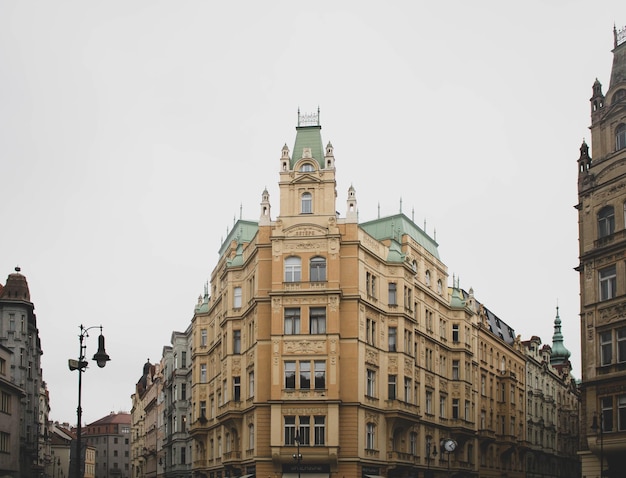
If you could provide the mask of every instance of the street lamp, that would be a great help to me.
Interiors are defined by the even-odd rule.
[[[92,360],[97,362],[98,367],[103,368],[110,359],[109,355],[105,352],[105,341],[102,332],[102,326],[93,326],[85,328],[81,323],[79,338],[79,356],[78,360],[68,359],[69,371],[78,370],[78,395],[77,418],[76,447],[76,451],[75,458],[73,462],[73,473],[70,475],[74,478],[82,478],[83,474],[82,459],[82,410],[81,406],[82,392],[82,375],[89,363],[85,360],[86,345],[84,345],[85,338],[89,336],[88,331],[96,328],[100,328],[100,334],[98,338],[98,349]]]
[[[297,466],[298,478],[301,478],[300,471],[300,463],[302,459],[302,455],[300,452],[300,442],[301,438],[300,437],[299,431],[296,431],[295,438],[294,436],[294,441],[297,446],[297,453],[296,453],[292,455],[294,459],[297,463]]]
[[[603,464],[603,427],[604,429],[603,422],[603,415],[604,414],[600,413],[599,417],[599,425],[598,422],[598,415],[594,414],[592,421],[591,429],[597,434],[599,431],[600,439],[600,477],[602,478],[604,477]]]

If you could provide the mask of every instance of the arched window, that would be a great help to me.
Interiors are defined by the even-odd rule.
[[[431,282],[431,277],[430,272],[428,269],[425,273],[425,282],[427,286],[430,286]]]
[[[626,124],[620,124],[617,128],[615,133],[616,141],[616,151],[618,151],[625,148],[626,146]]]
[[[301,258],[294,256],[292,256],[285,259],[285,282],[301,282]]]
[[[310,163],[304,163],[300,168],[300,172],[313,172],[314,170],[314,166]]]
[[[375,448],[375,424],[373,423],[367,423],[366,426],[366,439],[365,448],[369,450],[374,450]]]
[[[312,194],[307,192],[306,192],[302,194],[301,199],[301,213],[305,214],[309,214],[312,213]]]
[[[326,258],[317,256],[319,257],[313,257],[310,261],[310,282],[322,282],[326,281]]]
[[[605,206],[599,211],[598,216],[598,237],[600,238],[608,236],[614,233],[615,227],[614,209],[613,206]]]

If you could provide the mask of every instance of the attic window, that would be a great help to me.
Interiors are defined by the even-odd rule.
[[[312,163],[304,163],[300,168],[300,172],[313,172],[315,169]]]

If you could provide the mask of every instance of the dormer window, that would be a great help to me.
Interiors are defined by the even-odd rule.
[[[306,192],[302,194],[301,199],[301,213],[304,214],[311,214],[312,212],[312,194],[307,192]]]
[[[302,172],[313,172],[315,169],[312,163],[305,163],[303,164],[302,164],[299,171]]]

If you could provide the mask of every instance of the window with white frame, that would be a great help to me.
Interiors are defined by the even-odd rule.
[[[367,369],[366,376],[366,395],[370,397],[376,397],[376,371],[371,369]]]
[[[312,209],[312,194],[308,192],[306,192],[301,195],[301,213],[304,214],[310,214],[313,212]]]
[[[397,350],[397,328],[395,327],[389,327],[388,330],[388,350],[392,352],[398,351]]]
[[[388,399],[390,400],[394,400],[396,399],[397,381],[397,375],[393,374],[389,374],[388,377]]]
[[[234,287],[233,292],[233,307],[236,308],[241,308],[242,304],[242,288],[240,287]]]
[[[599,278],[600,300],[602,301],[611,299],[615,297],[616,293],[616,266],[612,265],[599,271]]]
[[[612,362],[613,341],[612,340],[612,330],[600,332],[600,362],[602,366],[610,365]]]
[[[314,445],[321,446],[325,445],[325,416],[314,416]]]
[[[296,425],[296,416],[284,416],[284,436],[285,442],[284,440],[285,445],[295,445]]]
[[[301,258],[296,256],[290,256],[285,259],[285,282],[301,282]]]
[[[299,431],[300,445],[304,445],[306,446],[310,445],[310,433],[311,429],[310,424],[310,416],[299,416]]]
[[[601,238],[611,235],[615,232],[615,219],[614,210],[613,206],[607,205],[600,210],[597,217],[598,221],[598,237]]]
[[[446,417],[446,407],[447,397],[444,395],[440,395],[440,399],[439,404],[440,405],[439,410],[439,415],[442,419]]]
[[[452,379],[454,380],[458,380],[460,379],[460,375],[459,371],[460,367],[460,361],[458,360],[452,360]]]
[[[236,329],[234,330],[233,331],[233,354],[240,354],[241,352],[241,331],[240,329]]]
[[[300,361],[299,364],[300,389],[311,389],[311,365],[310,361]]]
[[[425,405],[426,411],[425,409],[426,414],[433,414],[433,392],[428,390],[427,392],[426,390],[425,401]]]
[[[365,448],[369,450],[374,450],[375,448],[375,424],[373,423],[367,423],[366,426],[366,439]]]
[[[255,389],[255,386],[254,371],[250,371],[248,374],[248,395],[249,397],[253,397],[255,392],[254,387]]]
[[[206,383],[207,381],[207,365],[205,364],[200,364],[200,383]]]
[[[326,361],[314,361],[314,374],[315,374],[314,378],[315,382],[314,385],[315,389],[326,389]]]
[[[616,151],[618,151],[625,148],[626,146],[626,125],[624,124],[620,124],[616,129],[615,138],[616,136]]]

